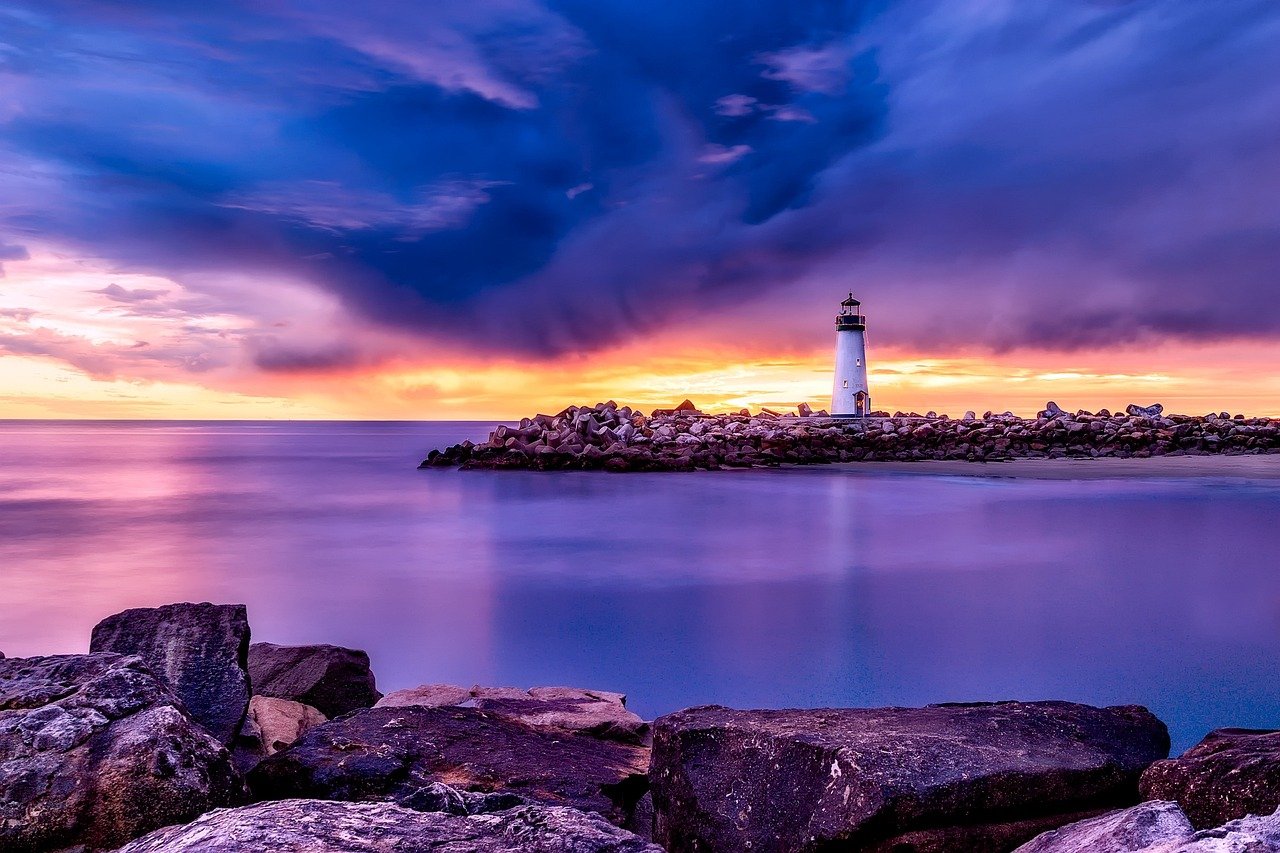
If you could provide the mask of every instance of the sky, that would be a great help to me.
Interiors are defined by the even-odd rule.
[[[867,313],[872,392],[880,408],[1034,412],[1047,400],[1088,409],[1161,401],[1171,410],[1280,414],[1280,30],[1280,6],[1271,0],[840,1],[384,0],[0,0],[0,417],[507,418],[610,398],[647,408],[691,398],[707,409],[825,404],[830,394],[834,312],[852,290]]]

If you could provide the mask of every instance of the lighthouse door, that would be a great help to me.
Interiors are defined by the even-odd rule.
[[[868,394],[864,391],[858,391],[855,396],[855,413],[859,416],[865,416],[867,412]]]

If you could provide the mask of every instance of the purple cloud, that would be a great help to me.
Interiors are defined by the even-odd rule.
[[[112,301],[121,303],[132,304],[142,302],[152,302],[166,295],[169,291],[158,289],[149,289],[143,288],[127,289],[114,282],[103,288],[96,289],[89,292],[104,294]]]
[[[755,300],[772,329],[810,329],[836,293],[852,287],[881,311],[880,340],[934,347],[1088,347],[1165,337],[1189,340],[1280,334],[1280,223],[1273,212],[1280,189],[1280,71],[1271,46],[1280,35],[1280,9],[1263,0],[1173,6],[1150,3],[943,4],[689,3],[656,7],[601,0],[389,3],[361,10],[332,0],[233,2],[172,10],[143,0],[12,0],[0,13],[0,69],[8,87],[0,125],[0,260],[19,260],[13,241],[106,260],[120,270],[163,275],[206,297],[228,275],[261,283],[235,310],[268,321],[267,293],[282,282],[329,294],[358,325],[476,349],[545,355],[608,346],[676,320],[713,322],[727,301]],[[316,369],[366,358],[358,341],[328,340],[317,330],[284,343],[236,341],[262,369]],[[176,310],[165,301],[104,290],[103,295],[149,317]]]

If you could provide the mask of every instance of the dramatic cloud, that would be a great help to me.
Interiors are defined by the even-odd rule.
[[[365,364],[378,356],[364,331],[505,355],[553,356],[608,346],[693,318],[709,323],[732,303],[761,318],[757,333],[795,337],[850,286],[882,317],[879,341],[939,348],[1085,348],[1149,338],[1219,339],[1280,334],[1280,52],[1280,8],[1268,0],[1223,3],[970,1],[922,3],[535,0],[345,3],[334,0],[236,0],[206,4],[126,0],[0,0],[0,261],[19,261],[37,243],[126,272],[161,276],[246,321],[233,340],[216,338],[214,364],[239,356],[262,371],[321,371]],[[331,297],[351,320],[304,329],[269,291],[281,281]],[[109,285],[94,292],[144,318],[191,316],[157,292]],[[122,344],[113,357],[205,368],[189,347]],[[76,336],[10,330],[4,348],[72,351]],[[220,283],[229,277],[258,283],[229,303]]]
[[[130,304],[145,302],[152,302],[167,294],[167,290],[138,288],[132,290],[122,287],[114,282],[103,288],[89,291],[107,296],[112,301]]]

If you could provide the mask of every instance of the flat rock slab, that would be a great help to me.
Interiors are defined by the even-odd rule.
[[[410,801],[417,790],[438,782],[461,790],[487,792],[506,791],[539,803],[570,806],[598,813],[620,826],[628,824],[636,803],[647,790],[648,750],[642,747],[589,737],[544,731],[473,708],[430,708],[412,706],[368,709],[315,727],[294,745],[263,760],[249,777],[254,792],[260,799],[306,798]]]
[[[663,853],[656,847],[606,822],[598,816],[566,808],[526,806],[488,815],[466,816],[417,812],[386,803],[359,803],[306,800],[289,800],[212,812],[187,825],[162,829],[123,847],[118,853],[351,853]]]
[[[1197,831],[1176,803],[1165,801],[1150,801],[1127,809],[1069,825],[1041,835],[1017,849],[1016,853],[1273,853],[1280,850],[1280,813],[1247,817],[1228,822],[1221,826]]]
[[[862,850],[1008,851],[1047,829],[1137,801],[1137,778],[1150,763],[1167,755],[1169,743],[1166,726],[1140,706],[1099,708],[1062,702],[1006,703],[911,708],[738,711],[716,706],[681,711],[655,720],[651,780],[655,813],[655,841],[674,853],[732,851],[818,851],[833,845]]]
[[[178,603],[155,608],[130,609],[106,618],[93,629],[89,651],[140,656],[154,672],[165,680],[182,701],[193,718],[207,729],[224,745],[232,745],[244,719],[250,695],[247,662],[250,634],[245,605]]]
[[[1212,827],[1249,814],[1260,815],[1270,814],[1280,806],[1280,731],[1237,729],[1220,729],[1212,732],[1180,757],[1155,763],[1143,775],[1140,786],[1144,798],[1176,801],[1197,828]]]
[[[248,666],[254,694],[291,700],[314,707],[330,719],[357,709],[371,707],[381,698],[367,653],[361,650],[328,645],[285,646],[268,643],[255,643],[249,648]]]
[[[243,803],[248,795],[226,749],[188,716],[179,699],[138,657],[94,654],[0,660],[0,849],[8,853],[34,853],[82,845],[90,849],[110,849],[161,826],[190,820],[210,809]]]
[[[469,689],[453,685],[433,684],[393,692],[380,700],[375,707],[402,707],[407,706],[440,707],[453,706],[474,707],[539,728],[554,729],[635,744],[646,743],[649,732],[649,724],[625,707],[625,694],[568,687],[502,688],[476,686]]]

